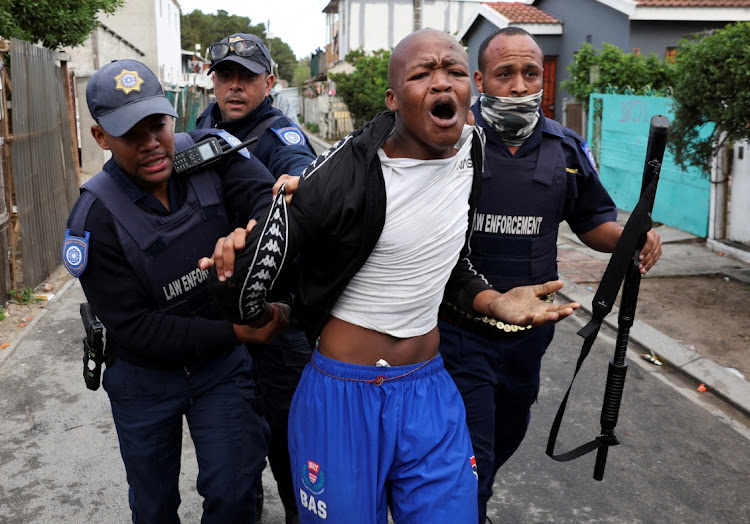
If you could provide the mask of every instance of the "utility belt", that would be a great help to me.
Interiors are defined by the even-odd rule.
[[[506,323],[494,318],[485,316],[479,316],[474,313],[470,313],[463,310],[455,304],[444,300],[439,307],[439,318],[459,327],[480,335],[490,338],[497,338],[505,336],[510,333],[516,333],[526,331],[532,329],[532,325],[522,326]],[[544,297],[544,301],[552,303],[555,293],[551,293]]]

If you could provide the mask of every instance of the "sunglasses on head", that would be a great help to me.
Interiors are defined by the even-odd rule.
[[[227,56],[231,50],[233,52],[238,56],[245,57],[249,57],[260,51],[259,47],[253,42],[249,40],[239,40],[227,43],[220,43],[214,44],[209,47],[209,55],[212,62],[217,61]]]

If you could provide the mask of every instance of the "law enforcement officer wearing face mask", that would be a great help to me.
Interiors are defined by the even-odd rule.
[[[261,39],[252,34],[236,33],[209,47],[209,53],[212,63],[208,73],[212,75],[216,100],[198,118],[196,127],[204,129],[212,128],[231,133],[243,141],[254,136],[260,140],[250,150],[269,170],[277,178],[285,174],[297,176],[317,157],[305,133],[275,106],[271,97],[274,78],[271,55]],[[278,337],[272,345],[251,348],[256,367],[256,380],[266,403],[266,415],[273,437],[270,443],[269,460],[286,513],[286,524],[297,523],[297,509],[295,505],[286,439],[290,403],[304,367],[311,358],[312,350],[296,318],[292,317],[291,328]]]
[[[252,377],[252,361],[244,344],[265,343],[288,325],[288,307],[274,304],[265,312],[272,324],[261,329],[225,321],[206,292],[206,273],[197,267],[198,258],[212,251],[217,238],[261,215],[269,204],[274,178],[258,160],[240,152],[227,155],[218,162],[180,176],[173,171],[175,152],[207,137],[206,131],[174,135],[173,118],[177,116],[155,76],[142,62],[118,59],[98,69],[87,85],[87,104],[96,123],[90,129],[99,146],[113,154],[101,172],[84,185],[68,220],[62,262],[80,281],[87,298],[106,329],[106,349],[111,359],[101,381],[108,394],[128,482],[132,522],[161,524],[178,521],[180,460],[184,417],[188,424],[199,466],[197,490],[204,499],[203,523],[252,522],[255,511],[256,483],[264,467],[269,433]]]
[[[616,223],[617,209],[599,180],[593,156],[586,142],[573,131],[546,117],[540,107],[543,93],[543,54],[535,39],[522,28],[508,27],[489,36],[480,46],[478,54],[479,70],[473,74],[480,98],[472,107],[476,123],[486,131],[486,159],[482,183],[482,195],[473,225],[470,259],[478,271],[486,276],[492,286],[500,290],[557,279],[556,248],[559,225],[564,219],[584,243],[599,251],[612,252],[623,229]],[[524,438],[530,418],[530,408],[538,394],[541,359],[553,337],[554,325],[532,327],[487,322],[473,312],[460,311],[454,304],[444,303],[441,308],[440,351],[465,403],[469,430],[476,455],[479,481],[479,523],[485,524],[487,504],[496,472],[515,451]],[[652,230],[642,252],[641,272],[645,273],[661,255],[661,240]]]

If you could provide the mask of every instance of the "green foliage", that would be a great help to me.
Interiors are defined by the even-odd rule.
[[[290,85],[296,86],[300,86],[304,85],[306,80],[308,80],[311,76],[310,64],[311,60],[310,55],[296,62],[295,69]]]
[[[313,122],[309,122],[305,124],[305,126],[311,133],[315,134],[319,132],[319,126],[317,123]]]
[[[210,45],[234,33],[246,33],[253,34],[266,41],[266,29],[264,24],[251,25],[251,18],[235,15],[230,15],[224,10],[217,10],[216,14],[208,14],[196,9],[190,13],[181,15],[181,45],[184,50],[194,50],[196,42],[201,44],[201,52],[205,53]]]
[[[297,59],[289,45],[279,38],[274,37],[266,42],[268,48],[274,61],[278,64],[278,71],[275,72],[279,78],[284,79],[291,82],[294,77],[295,70],[297,65]]]
[[[266,26],[262,23],[253,25],[250,18],[237,15],[230,15],[224,10],[217,10],[215,14],[208,14],[196,9],[190,13],[181,15],[181,45],[184,50],[195,50],[195,44],[201,44],[201,54],[205,54],[209,46],[234,33],[246,33],[256,35],[264,41],[271,52],[272,59],[278,64],[278,77],[290,81],[293,77],[297,61],[293,52],[289,46],[279,38],[266,39]]]
[[[6,319],[7,317],[6,311],[1,305],[0,308],[0,321],[2,321]]]
[[[750,87],[750,23],[743,22],[729,25],[700,40],[682,40],[677,53],[677,73],[674,87],[675,117],[670,127],[669,148],[674,153],[676,162],[682,166],[691,165],[707,168],[711,158],[726,144],[739,139],[750,138]],[[712,131],[701,136],[703,129]]]
[[[12,289],[7,292],[11,301],[21,304],[31,304],[40,302],[42,300],[40,298],[36,297],[36,293],[33,288],[27,287],[22,290],[18,290]]]
[[[574,60],[568,68],[572,75],[560,85],[580,102],[587,103],[591,93],[603,90],[608,87],[621,88],[630,87],[634,94],[663,90],[673,85],[675,78],[675,66],[658,58],[652,53],[645,57],[630,53],[626,53],[611,43],[604,43],[598,53],[590,43],[584,43],[574,56]]]
[[[331,74],[330,78],[335,81],[337,94],[344,101],[353,117],[355,127],[359,127],[385,109],[385,93],[388,88],[387,71],[389,58],[392,51],[380,49],[369,55],[361,50],[352,51],[346,55],[346,61],[353,65],[356,69],[352,74],[343,73]]]
[[[122,5],[124,0],[0,0],[0,35],[5,38],[17,38],[34,43],[41,42],[44,47],[55,49],[68,46],[75,47],[82,44],[98,24],[97,13],[113,14]]]

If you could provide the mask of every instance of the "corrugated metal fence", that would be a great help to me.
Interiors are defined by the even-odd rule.
[[[168,88],[164,90],[167,97],[176,109],[178,116],[175,122],[175,132],[183,132],[195,129],[195,121],[202,111],[208,106],[211,101],[206,89],[196,85],[191,85],[178,88]]]
[[[11,154],[12,176],[21,234],[23,286],[37,286],[60,264],[60,254],[67,216],[78,195],[77,173],[70,145],[72,141],[63,72],[55,62],[54,52],[14,38],[11,42],[12,116]]]

